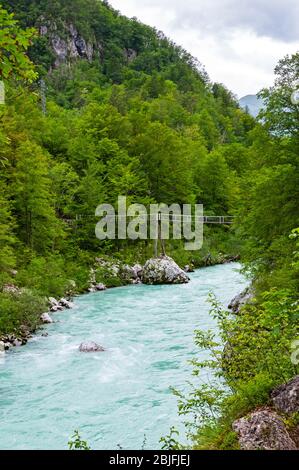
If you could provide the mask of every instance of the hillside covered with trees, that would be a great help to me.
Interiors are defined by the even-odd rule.
[[[18,24],[7,25],[7,35],[13,35],[16,27],[27,42],[18,41],[26,49],[32,36],[29,55],[36,64],[35,69],[46,82],[46,104],[39,82],[31,72],[29,83],[25,83],[19,73],[8,75],[6,82],[6,104],[1,109],[1,182],[3,219],[1,260],[3,285],[13,282],[31,289],[29,295],[61,295],[66,291],[69,280],[75,280],[79,291],[86,288],[90,266],[98,252],[142,261],[153,252],[151,244],[124,242],[99,242],[93,234],[96,220],[93,216],[96,207],[103,202],[116,203],[119,195],[127,196],[129,203],[203,203],[207,214],[227,214],[233,211],[236,196],[234,186],[248,165],[247,155],[251,141],[247,132],[255,127],[255,121],[240,110],[231,93],[221,85],[211,83],[206,74],[188,54],[151,28],[120,16],[108,6],[98,2],[76,2],[76,8],[71,8],[73,2],[36,2],[14,4],[15,16],[25,26],[34,27],[36,32],[20,30]],[[69,43],[70,25],[66,18],[73,19],[72,27],[80,33],[81,42],[102,43],[103,57],[66,57],[63,62],[55,64],[55,54],[51,37],[37,34],[47,24],[47,31],[55,31],[56,41]],[[199,264],[209,250],[216,256],[218,251],[236,251],[221,231],[208,238],[204,253],[194,254]],[[16,325],[6,306],[11,304],[9,295],[3,293],[2,328],[5,333]],[[170,246],[178,260],[187,262],[190,255],[180,247]],[[129,63],[118,58],[130,49],[135,58]],[[117,77],[112,74],[115,61],[121,68]],[[79,214],[82,219],[76,226],[70,224]],[[94,32],[84,29],[84,24],[94,25]],[[9,17],[2,11],[3,21],[11,22]],[[14,5],[4,1],[3,6],[9,9]],[[19,273],[12,279],[11,271]],[[7,315],[12,319],[8,326]],[[77,14],[72,18],[71,11]]]
[[[95,236],[95,208],[102,203],[115,204],[119,195],[127,196],[129,203],[203,203],[206,215],[235,215],[234,227],[205,228],[205,242],[201,251],[193,253],[185,252],[181,243],[169,242],[167,250],[181,266],[191,261],[197,266],[203,266],[207,255],[211,254],[213,262],[221,261],[227,256],[240,254],[246,270],[252,278],[256,301],[237,318],[225,317],[216,306],[224,342],[229,342],[234,352],[211,365],[223,374],[230,391],[202,391],[186,399],[181,397],[181,412],[199,417],[210,399],[216,410],[203,423],[200,419],[192,433],[196,448],[231,448],[236,444],[231,431],[231,421],[253,407],[266,402],[270,388],[292,377],[297,369],[290,361],[291,342],[298,336],[298,311],[299,143],[299,107],[291,102],[290,96],[298,79],[299,55],[284,58],[277,66],[275,86],[262,92],[265,108],[259,122],[241,109],[232,93],[221,84],[212,83],[201,64],[160,32],[133,19],[123,17],[105,2],[95,0],[3,1],[0,13],[0,75],[6,87],[6,100],[0,111],[0,335],[17,334],[24,328],[33,330],[38,326],[40,314],[46,309],[45,297],[86,292],[95,256],[113,257],[128,262],[143,262],[152,255],[153,247],[150,241],[98,241]],[[198,333],[197,342],[200,347],[209,347],[208,341]]]

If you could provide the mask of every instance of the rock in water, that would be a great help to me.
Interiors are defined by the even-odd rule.
[[[107,290],[106,284],[105,286],[103,283],[99,283],[101,284],[97,284],[95,287],[96,290],[99,291],[103,291]]]
[[[239,437],[240,446],[242,450],[296,450],[296,446],[294,442],[291,438],[281,417],[271,410],[266,409],[256,411],[245,417],[238,420],[233,423],[233,428]]]
[[[59,302],[60,305],[67,309],[71,309],[75,306],[74,305],[73,303],[69,301],[64,298],[61,298]]]
[[[176,264],[172,258],[166,256],[162,256],[158,258],[153,258],[147,261],[143,269],[142,276],[142,282],[145,284],[155,285],[160,284],[179,284],[188,283],[190,280],[184,271]]]
[[[80,348],[79,346],[79,351],[84,353],[97,352],[104,352],[105,350],[103,347],[94,342],[90,341],[90,342],[81,343]]]
[[[56,306],[57,308],[59,304],[58,302],[55,298],[51,297],[50,296],[48,300],[51,307]]]
[[[0,354],[6,353],[5,352],[5,346],[4,342],[0,341]]]
[[[59,304],[59,303],[55,298],[51,297],[48,299],[50,306],[50,310],[51,312],[55,312],[63,310],[63,306]]]
[[[54,322],[53,321],[49,314],[47,313],[43,313],[40,318],[42,322],[46,324],[50,324]]]

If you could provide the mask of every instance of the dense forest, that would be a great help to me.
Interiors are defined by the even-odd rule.
[[[46,310],[46,297],[82,292],[87,289],[90,270],[96,256],[116,257],[126,262],[143,262],[153,254],[151,242],[100,241],[95,238],[95,209],[101,202],[115,204],[119,195],[127,196],[129,203],[203,203],[206,215],[235,215],[234,227],[205,228],[205,242],[201,251],[193,253],[185,252],[181,243],[168,242],[168,251],[178,263],[202,266],[208,252],[215,263],[227,256],[240,254],[245,269],[253,283],[255,302],[245,307],[240,316],[232,318],[212,299],[213,311],[219,321],[223,343],[229,344],[230,354],[220,355],[212,337],[197,331],[196,342],[200,348],[212,348],[216,359],[208,365],[225,378],[226,388],[196,390],[190,397],[179,397],[181,413],[197,417],[190,431],[196,448],[235,448],[236,440],[231,428],[232,420],[254,407],[265,403],[272,387],[294,376],[297,368],[290,361],[291,345],[298,335],[299,223],[299,107],[289,99],[298,79],[299,54],[282,59],[276,69],[276,80],[272,88],[262,91],[265,107],[257,121],[241,110],[233,94],[221,84],[211,82],[202,65],[161,33],[133,19],[127,19],[111,8],[108,3],[95,0],[3,1],[0,13],[0,74],[6,89],[6,103],[0,106],[0,335],[15,333],[25,327],[33,330],[38,326],[40,314]],[[196,374],[203,364],[194,363]],[[205,413],[207,402],[212,413]]]

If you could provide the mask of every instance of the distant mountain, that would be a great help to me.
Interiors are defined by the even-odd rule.
[[[247,108],[249,112],[253,117],[257,117],[260,111],[263,107],[263,100],[257,96],[255,95],[247,95],[242,98],[239,101],[241,108],[245,109]]]

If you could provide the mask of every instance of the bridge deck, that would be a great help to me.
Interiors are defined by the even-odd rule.
[[[176,215],[170,214],[169,216],[165,214],[159,214],[159,216],[155,215],[150,215],[144,216],[144,220],[149,221],[156,220],[163,221],[163,220],[171,222],[193,222],[197,221],[201,222],[205,224],[212,224],[231,225],[234,220],[234,216],[203,216],[195,217],[197,216]],[[64,219],[65,223],[71,224],[75,223],[82,222],[86,219],[94,219],[95,221],[99,218],[94,215],[77,215],[75,219]],[[107,218],[112,218],[116,220],[120,219],[131,220],[135,218],[132,216],[120,216],[117,215],[113,216],[107,216]]]

